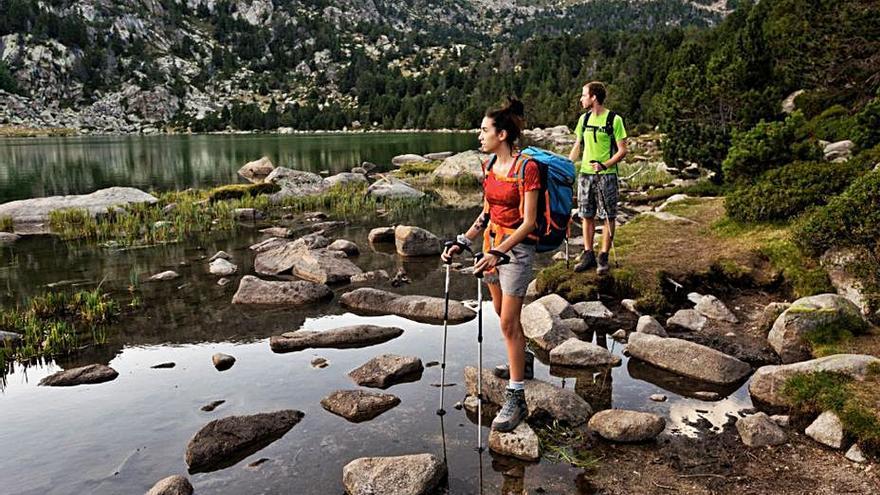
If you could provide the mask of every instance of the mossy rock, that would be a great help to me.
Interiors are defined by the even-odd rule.
[[[856,335],[865,333],[869,329],[869,325],[862,316],[859,308],[845,297],[835,294],[820,294],[799,299],[777,318],[768,336],[768,341],[784,363],[793,363],[812,358],[816,354],[826,354],[838,344]]]
[[[210,202],[238,199],[248,196],[254,197],[260,195],[277,193],[281,189],[277,184],[271,183],[259,183],[257,184],[235,184],[217,187],[209,191],[208,198]]]

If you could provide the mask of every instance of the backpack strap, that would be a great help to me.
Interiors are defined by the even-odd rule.
[[[609,110],[608,112],[604,129],[604,132],[609,135],[610,141],[610,153],[609,160],[617,153],[618,149],[615,137],[614,128],[614,123],[617,116],[615,112]]]

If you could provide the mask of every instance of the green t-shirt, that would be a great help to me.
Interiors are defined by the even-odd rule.
[[[584,174],[595,174],[593,168],[589,161],[596,160],[604,163],[610,159],[611,137],[603,131],[593,133],[592,129],[587,129],[585,134],[585,127],[584,118],[586,114],[582,114],[577,124],[575,131],[576,139],[583,144],[583,152],[580,172]],[[616,115],[613,124],[615,142],[620,142],[627,137],[623,119],[620,115]],[[601,127],[606,125],[608,112],[607,108],[601,115],[590,114],[590,118],[586,125]],[[616,164],[606,170],[599,174],[618,174],[618,168]]]

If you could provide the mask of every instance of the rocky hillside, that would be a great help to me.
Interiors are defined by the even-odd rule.
[[[347,109],[364,106],[357,87],[365,67],[383,68],[401,84],[432,71],[491,61],[502,69],[506,61],[494,56],[501,47],[528,39],[577,33],[590,29],[638,31],[680,25],[712,26],[727,13],[726,4],[703,0],[635,0],[540,2],[469,0],[338,0],[139,0],[128,2],[105,0],[66,1],[0,0],[0,124],[40,127],[70,127],[86,132],[158,132],[170,126],[184,128],[237,103],[256,102],[264,113],[271,105]],[[329,120],[325,127],[341,127],[342,121]]]

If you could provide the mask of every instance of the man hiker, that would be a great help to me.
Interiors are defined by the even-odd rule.
[[[609,273],[608,253],[612,245],[617,213],[618,189],[618,164],[627,154],[625,139],[627,135],[622,117],[603,107],[607,92],[604,83],[594,81],[583,85],[580,104],[587,111],[581,116],[575,129],[576,141],[569,155],[570,160],[576,162],[580,153],[582,159],[578,176],[578,209],[582,222],[584,250],[574,268],[574,272],[582,272],[595,266],[599,275]],[[601,250],[597,258],[593,250],[596,215],[604,221]]]

